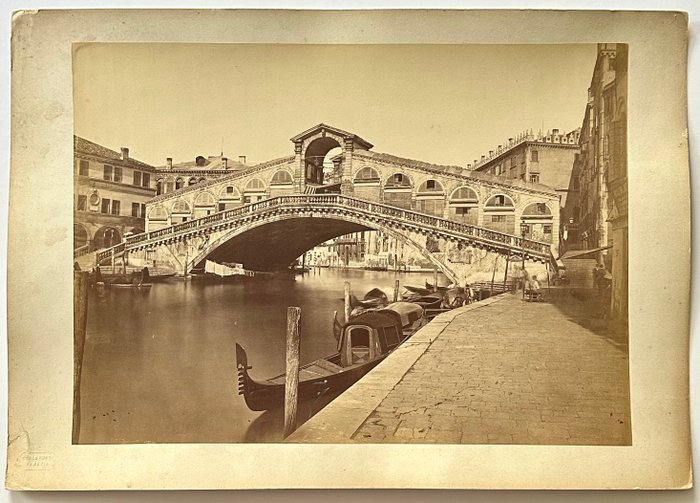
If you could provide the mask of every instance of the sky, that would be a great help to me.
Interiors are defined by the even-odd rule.
[[[74,133],[119,152],[121,146],[130,147],[130,156],[153,165],[164,165],[166,157],[172,157],[175,163],[192,160],[198,155],[218,155],[221,151],[232,160],[243,154],[251,164],[293,154],[291,137],[321,122],[356,134],[375,145],[372,150],[433,163],[464,166],[525,129],[569,131],[581,126],[596,57],[596,45],[331,45],[87,43],[74,47]]]

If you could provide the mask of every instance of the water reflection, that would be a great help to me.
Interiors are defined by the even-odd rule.
[[[291,280],[281,279],[222,284],[175,280],[156,284],[149,290],[129,289],[91,289],[82,382],[82,416],[81,443],[206,442],[265,442],[281,440],[282,411],[251,412],[237,393],[234,343],[239,342],[248,351],[252,377],[263,379],[284,372],[286,308],[293,305],[302,308],[301,362],[305,363],[335,352],[335,340],[332,333],[332,312],[343,310],[343,281],[350,281],[354,292],[360,296],[372,288],[380,287],[391,297],[395,278],[407,284],[422,284],[428,274],[395,274],[385,272],[319,269],[308,275]],[[305,419],[334,397],[324,397],[324,402],[300,406],[300,419]]]

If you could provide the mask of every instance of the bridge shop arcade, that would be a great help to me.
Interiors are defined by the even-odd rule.
[[[147,203],[146,233],[128,238],[124,247],[134,253],[172,265],[176,270],[186,273],[206,259],[244,263],[249,268],[267,270],[283,267],[310,248],[331,238],[357,231],[378,229],[414,247],[454,281],[462,282],[491,271],[497,256],[525,255],[525,259],[543,263],[555,256],[559,240],[559,197],[554,190],[536,183],[505,179],[455,166],[436,165],[372,151],[373,145],[355,134],[320,124],[292,138],[295,154],[253,165],[247,169],[157,196]],[[342,151],[332,155],[333,171],[324,177],[322,160],[330,151]],[[525,237],[520,231],[527,228]]]

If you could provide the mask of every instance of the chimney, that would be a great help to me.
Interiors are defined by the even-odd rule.
[[[509,143],[509,145],[512,145],[513,143],[513,139],[512,137],[508,139]]]
[[[559,133],[559,129],[553,129],[552,131],[552,135],[558,135]]]
[[[228,168],[228,158],[226,157],[222,157],[222,161],[223,167],[226,171]]]
[[[485,160],[485,156],[482,155],[481,157],[481,161],[484,161]]]
[[[239,158],[239,163],[244,164],[246,163],[246,156],[244,155],[239,155],[238,160]]]
[[[126,160],[129,159],[129,148],[125,147],[121,147],[121,156],[122,160]]]
[[[172,159],[171,157],[167,157],[166,159],[167,167],[168,169],[172,169]]]
[[[493,156],[493,152],[495,151],[491,150],[489,152],[489,157],[492,156]]]
[[[468,163],[467,165],[467,169],[470,170],[472,169],[472,164]]]

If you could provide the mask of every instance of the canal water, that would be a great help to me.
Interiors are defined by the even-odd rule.
[[[288,306],[299,306],[301,310],[301,364],[334,353],[336,344],[332,330],[333,310],[343,317],[343,287],[345,280],[351,283],[353,293],[359,297],[374,287],[382,288],[391,299],[395,278],[403,284],[422,285],[426,279],[432,281],[432,273],[401,273],[355,270],[317,269],[303,277],[245,281],[238,283],[213,283],[195,280],[186,281],[170,279],[146,290],[122,289],[90,290],[89,296],[88,322],[82,375],[80,444],[127,443],[273,442],[282,440],[282,411],[252,412],[237,391],[235,343],[240,343],[247,350],[252,377],[263,379],[284,373],[286,310]],[[319,403],[300,407],[300,420],[306,419],[323,405]]]

